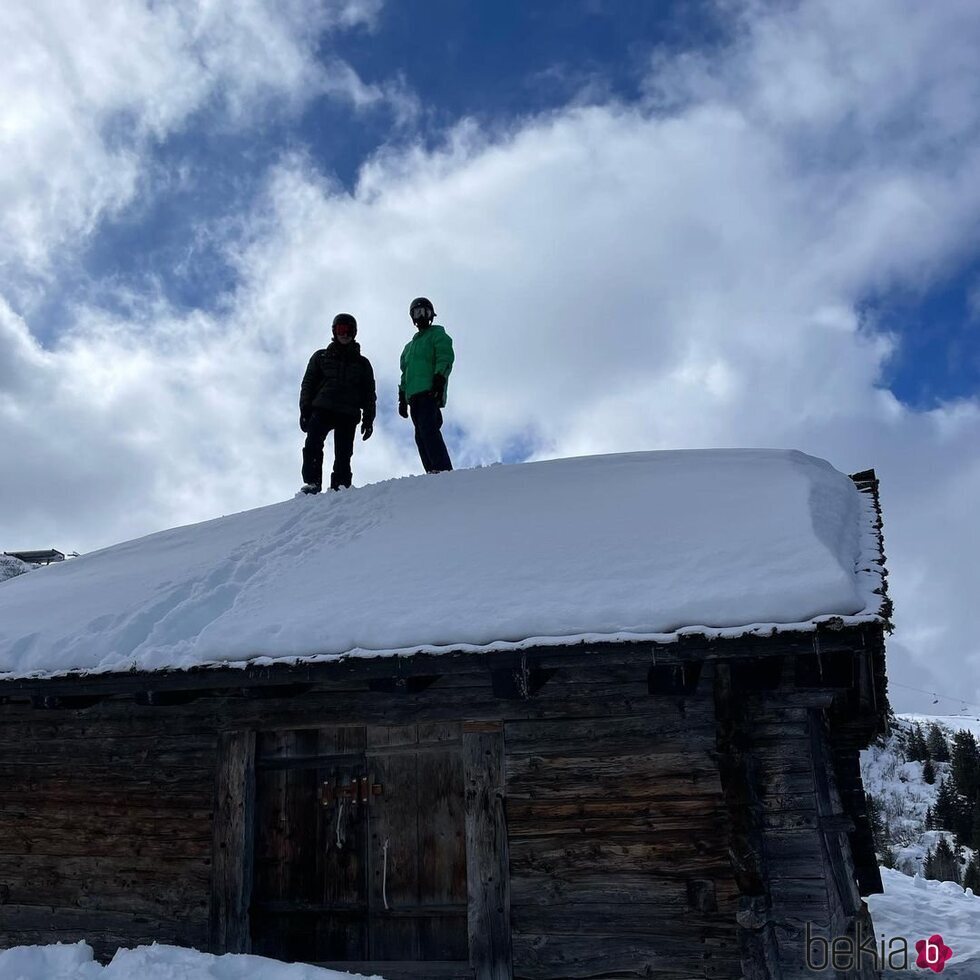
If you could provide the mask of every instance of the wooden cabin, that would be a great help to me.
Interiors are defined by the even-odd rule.
[[[183,669],[76,671],[33,676],[11,670],[0,682],[0,947],[86,939],[105,960],[118,948],[157,941],[217,952],[246,952],[401,980],[405,978],[791,978],[808,976],[806,937],[838,938],[873,931],[862,897],[882,890],[858,766],[859,752],[881,731],[887,708],[883,635],[888,626],[876,478],[870,471],[852,479],[873,508],[879,605],[872,616],[823,615],[789,628],[679,631],[661,639],[581,638],[500,646],[291,660],[257,659]],[[836,977],[877,976],[863,960]],[[12,593],[0,588],[0,620]]]

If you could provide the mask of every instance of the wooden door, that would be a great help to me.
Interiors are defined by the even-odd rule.
[[[257,736],[254,877],[251,910],[252,952],[286,960],[310,962],[382,971],[388,976],[473,976],[468,966],[466,857],[460,724],[436,723],[394,727],[362,726],[262,733]]]

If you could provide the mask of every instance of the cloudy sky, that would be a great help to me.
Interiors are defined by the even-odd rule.
[[[299,486],[298,384],[310,352],[326,343],[334,312],[353,311],[380,382],[379,429],[354,455],[355,484],[419,470],[409,425],[394,413],[398,353],[412,332],[407,302],[427,293],[457,345],[447,437],[457,465],[644,449],[756,446],[801,448],[848,472],[874,466],[880,475],[897,627],[889,649],[895,707],[950,712],[980,704],[980,644],[973,624],[980,522],[980,94],[980,9],[975,0],[772,0],[509,0],[495,4],[426,0],[5,0],[0,92],[0,551],[44,546],[85,552],[133,536],[286,498]],[[939,702],[913,688],[965,698]]]

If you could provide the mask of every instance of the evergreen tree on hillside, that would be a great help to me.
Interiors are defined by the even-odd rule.
[[[929,750],[921,727],[918,723],[914,723],[907,737],[906,744],[906,749],[907,759],[910,761],[924,762],[929,756]]]
[[[932,807],[927,807],[925,818],[925,830],[932,830],[937,829],[936,826],[934,814]]]
[[[925,783],[931,785],[935,784],[936,778],[936,773],[934,765],[931,759],[926,759],[923,765],[923,770],[922,777]]]
[[[975,895],[980,894],[980,860],[975,853],[970,860],[965,871],[962,884],[964,888],[972,888]]]
[[[881,802],[872,794],[866,794],[866,810],[873,837],[876,852],[880,855],[884,855],[888,850],[890,845],[888,828],[883,813]]]
[[[957,822],[958,801],[948,780],[943,780],[940,784],[935,804],[932,808],[932,829],[953,830]]]
[[[953,793],[954,806],[953,811],[954,815],[952,824],[947,828],[937,828],[951,830],[955,833],[956,842],[961,845],[968,846],[972,838],[973,828],[973,821],[975,805],[973,800],[968,799],[957,793]]]
[[[972,813],[971,830],[969,841],[969,846],[976,850],[980,850],[980,794],[974,801]]]
[[[968,731],[959,731],[954,734],[951,761],[953,787],[957,793],[972,802],[980,788],[980,750],[972,733]]]
[[[923,876],[928,879],[940,881],[953,881],[960,885],[961,880],[957,855],[948,843],[944,836],[939,841],[935,849],[927,853],[923,866]]]
[[[950,752],[948,743],[945,735],[940,727],[937,723],[932,723],[929,728],[927,739],[927,744],[930,756],[936,762],[950,762]]]

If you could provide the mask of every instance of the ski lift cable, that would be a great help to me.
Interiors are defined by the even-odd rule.
[[[943,699],[955,702],[959,702],[964,708],[969,707],[980,709],[980,704],[967,701],[958,696],[947,695],[937,692],[914,687],[889,680],[888,685],[925,694],[936,699],[933,703],[938,703],[938,699]]]

